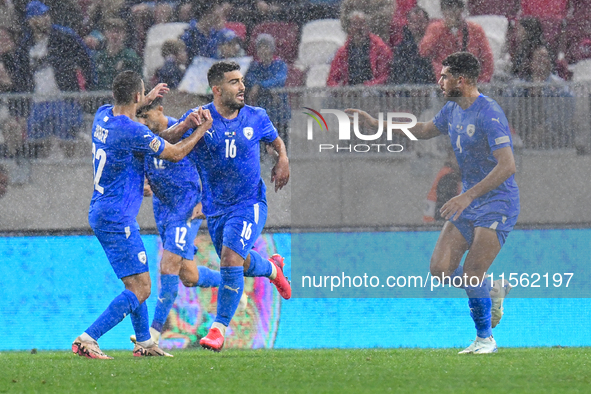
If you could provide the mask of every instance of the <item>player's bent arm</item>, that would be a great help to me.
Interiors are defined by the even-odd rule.
[[[198,110],[195,110],[188,115],[182,122],[178,122],[169,128],[157,134],[165,140],[173,144],[174,144],[181,140],[182,136],[188,131],[192,129],[203,122],[203,111],[202,107],[199,107]]]
[[[465,192],[465,194],[473,200],[495,189],[516,172],[515,162],[511,146],[508,146],[494,151],[493,155],[497,160],[497,164],[489,174],[481,181]]]
[[[271,144],[272,148],[277,152],[278,156],[277,161],[275,165],[272,170],[271,179],[272,182],[275,182],[275,192],[281,189],[288,183],[290,175],[289,162],[287,155],[285,144],[281,138],[277,137]]]
[[[206,122],[197,127],[190,136],[174,144],[165,141],[165,147],[159,157],[162,159],[173,162],[178,162],[188,155],[197,143],[211,126],[211,121],[206,121]]]

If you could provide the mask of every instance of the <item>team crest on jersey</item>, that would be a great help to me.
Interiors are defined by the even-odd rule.
[[[149,146],[154,152],[158,152],[159,148],[160,148],[161,144],[160,140],[158,138],[154,138],[150,143]]]
[[[466,131],[468,136],[471,137],[472,137],[475,132],[475,125],[473,124],[469,124],[467,127]]]
[[[253,128],[249,127],[245,127],[244,129],[243,127],[243,133],[246,138],[250,140],[253,136],[254,133]]]
[[[141,251],[143,252],[138,253],[138,257],[139,261],[143,264],[146,264],[147,260],[147,257],[145,251]]]

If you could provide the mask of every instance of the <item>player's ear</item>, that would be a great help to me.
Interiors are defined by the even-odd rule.
[[[141,101],[141,94],[140,92],[136,92],[134,96],[134,104],[139,104]]]
[[[163,112],[163,107],[161,104],[158,108],[159,113],[160,112]]]
[[[212,87],[212,93],[215,95],[220,94],[221,90],[219,86],[215,85],[213,86]]]

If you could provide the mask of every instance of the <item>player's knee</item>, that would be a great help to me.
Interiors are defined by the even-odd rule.
[[[193,280],[189,278],[187,278],[181,277],[181,281],[185,287],[196,287],[197,281]]]

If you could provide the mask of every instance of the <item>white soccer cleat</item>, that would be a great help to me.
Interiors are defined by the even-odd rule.
[[[477,337],[472,343],[472,344],[462,351],[458,352],[458,354],[485,354],[496,353],[497,351],[496,341],[494,339],[491,334],[491,336],[487,338],[483,338]]]
[[[161,333],[152,327],[150,327],[150,330],[151,338],[157,346],[158,344],[159,346],[159,341]],[[137,343],[137,339],[135,335],[131,335],[130,337],[130,341],[135,344]]]
[[[503,303],[505,298],[509,293],[512,287],[508,282],[501,279],[494,281],[490,293],[492,303],[491,314],[491,327],[494,328],[499,324],[503,316],[504,312]]]
[[[237,308],[236,312],[243,312],[247,309],[248,303],[248,296],[243,292]]]

